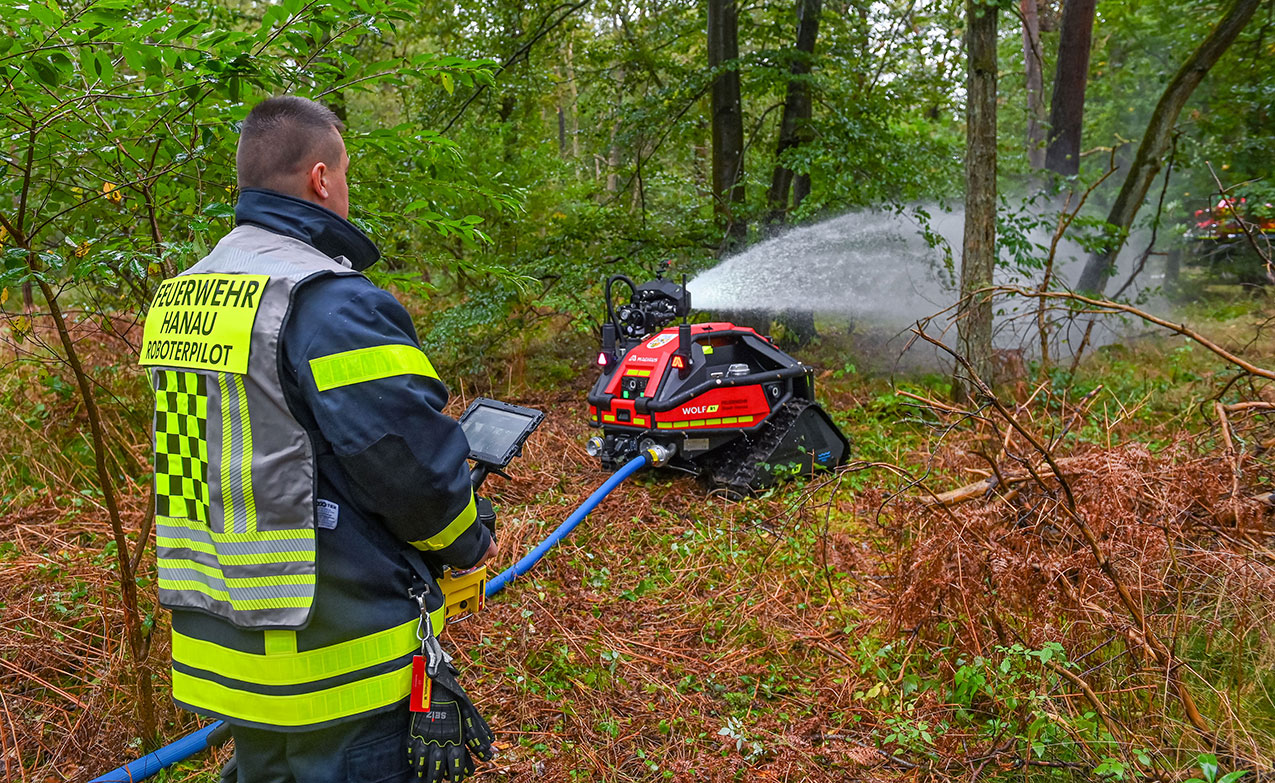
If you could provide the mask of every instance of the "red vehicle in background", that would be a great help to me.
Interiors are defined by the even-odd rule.
[[[1206,267],[1218,273],[1228,276],[1245,285],[1266,285],[1275,284],[1265,258],[1270,258],[1275,247],[1275,204],[1263,199],[1250,199],[1244,196],[1228,196],[1194,212],[1192,223],[1185,234],[1187,245],[1184,260],[1189,264]],[[1253,249],[1254,242],[1260,251]]]

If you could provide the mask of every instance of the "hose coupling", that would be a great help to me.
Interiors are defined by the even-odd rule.
[[[651,465],[655,467],[661,467],[667,464],[672,458],[675,455],[676,451],[673,447],[648,440],[642,443],[642,451],[648,458]]]

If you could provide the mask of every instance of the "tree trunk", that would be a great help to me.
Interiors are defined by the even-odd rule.
[[[572,39],[567,40],[565,63],[568,94],[568,104],[570,108],[569,131],[571,143],[571,157],[578,162],[580,157],[579,140],[579,121],[578,88],[576,82],[576,75],[573,62],[573,44]],[[579,171],[577,166],[576,171],[578,177]]]
[[[1030,168],[1035,172],[1045,167],[1045,141],[1042,58],[1040,43],[1040,27],[1037,0],[1019,0],[1023,19],[1023,42],[1027,105],[1026,150]]]
[[[1165,277],[1165,283],[1164,287],[1167,293],[1171,296],[1178,293],[1180,277],[1181,261],[1183,251],[1180,247],[1169,251],[1166,258]]]
[[[738,60],[738,9],[734,0],[708,0],[707,34],[708,64],[717,74],[711,89],[713,187],[715,212],[722,218],[726,226],[726,235],[722,250],[728,252],[742,245],[747,229],[746,221],[741,214],[745,201],[745,190],[743,178],[743,156],[744,136],[739,74],[736,66],[723,67]]]
[[[1082,135],[1083,113],[1096,0],[1065,0],[1061,22],[1059,48],[1051,105],[1049,142],[1045,164],[1048,169],[1064,176],[1073,176],[1078,173]]]
[[[120,512],[110,466],[111,456],[94,391],[94,382],[81,362],[77,347],[52,283],[42,274],[41,254],[35,251],[35,235],[40,230],[33,213],[28,212],[37,142],[37,131],[33,126],[27,135],[24,165],[18,172],[21,184],[12,222],[0,215],[0,225],[16,248],[22,250],[26,265],[34,280],[25,281],[23,286],[24,308],[29,315],[34,308],[32,282],[37,286],[45,300],[66,356],[64,361],[75,379],[88,423],[98,484],[116,548],[117,578],[123,616],[124,636],[132,671],[134,689],[132,703],[136,719],[135,730],[141,735],[144,747],[150,749],[159,738],[154,706],[152,674],[147,663],[151,631],[144,628],[138,595],[135,562],[139,562],[148,544],[148,538],[139,538],[132,556]],[[45,349],[52,353],[54,348],[46,345]]]
[[[1210,33],[1180,68],[1163,92],[1145,131],[1134,160],[1105,221],[1116,229],[1115,238],[1110,247],[1090,255],[1077,286],[1080,291],[1101,295],[1114,268],[1115,259],[1124,243],[1138,211],[1170,147],[1173,129],[1182,108],[1210,69],[1233,43],[1255,12],[1261,0],[1235,0]]]
[[[809,173],[797,174],[793,184],[793,209],[798,209],[806,197],[810,194],[811,188],[811,177]]]
[[[611,193],[617,193],[619,189],[619,176],[618,172],[621,161],[621,153],[618,141],[618,136],[621,126],[621,121],[616,119],[611,130],[609,150],[607,160],[607,167],[606,190]]]
[[[560,105],[556,107],[558,137],[559,153],[560,157],[566,157],[566,139],[567,135],[566,128],[566,120],[564,108]]]
[[[767,225],[782,224],[787,218],[789,193],[795,173],[781,162],[784,152],[809,139],[808,122],[812,114],[810,85],[807,77],[812,69],[812,61],[823,0],[797,0],[797,26],[796,51],[789,70],[791,77],[788,83],[786,98],[783,110],[777,147],[777,159],[768,196],[769,211],[767,218]]]
[[[618,138],[621,125],[619,107],[617,104],[616,117],[611,130],[607,160],[608,172],[606,182],[606,190],[611,193],[617,193],[619,189],[619,168],[621,161],[621,151],[619,145]],[[624,68],[616,69],[615,76],[618,101],[623,94],[623,88],[625,77]]]
[[[973,372],[989,385],[993,382],[992,361],[992,307],[987,297],[973,293],[991,285],[995,254],[996,187],[997,9],[976,0],[966,0],[966,44],[968,56],[967,97],[966,208],[961,271],[960,300],[957,311],[957,349],[968,361]],[[954,377],[953,392],[955,399],[964,400],[972,396],[974,385],[959,362]]]
[[[143,627],[135,573],[108,463],[109,449],[91,379],[83,366],[56,293],[48,282],[40,278],[37,283],[48,307],[66,356],[66,361],[76,381],[89,425],[89,434],[99,486],[116,547],[118,577],[123,613],[125,638],[133,668],[134,702],[133,706],[137,720],[136,727],[146,748],[152,747],[159,737],[154,703],[150,669],[147,663],[149,648],[149,634]],[[141,539],[136,544],[138,555],[147,547],[147,540]]]

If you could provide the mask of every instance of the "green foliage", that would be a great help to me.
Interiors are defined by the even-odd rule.
[[[1235,783],[1248,774],[1246,770],[1236,770],[1219,775],[1220,770],[1217,758],[1214,754],[1205,753],[1199,755],[1196,760],[1201,772],[1200,777],[1193,777],[1185,781],[1185,783]]]
[[[278,92],[308,93],[335,103],[342,112],[365,96],[392,94],[393,90],[467,87],[490,80],[485,64],[427,53],[369,57],[389,45],[398,27],[412,18],[413,5],[402,2],[290,2],[242,11],[214,2],[145,4],[108,0],[66,4],[5,2],[0,2],[0,112],[7,125],[0,178],[0,220],[6,245],[0,288],[40,279],[54,286],[87,284],[104,300],[143,306],[154,276],[169,274],[194,260],[230,226],[236,126],[256,98]],[[430,206],[457,189],[417,173],[457,154],[454,145],[411,121],[364,131],[353,120],[349,145],[356,160],[366,151],[377,188],[355,189],[355,217],[368,226],[393,219],[400,231],[427,231],[464,242],[481,241],[480,218]]]
[[[979,657],[959,663],[953,675],[950,699],[957,709],[958,719],[987,738],[1013,739],[1023,757],[1069,763],[1082,761],[1102,752],[1117,753],[1120,746],[1096,713],[1089,711],[1076,715],[1056,709],[1051,703],[1063,682],[1056,669],[1077,669],[1060,643],[1049,641],[1036,650],[1019,643],[997,647],[999,662]],[[1125,764],[1118,758],[1106,756],[1098,762],[1093,774],[1122,779]]]
[[[749,736],[741,720],[733,716],[728,718],[725,725],[718,730],[718,735],[734,740],[734,749],[749,762],[756,762],[766,755],[766,750],[762,742]]]

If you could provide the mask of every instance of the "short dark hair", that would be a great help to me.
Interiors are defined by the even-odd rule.
[[[344,125],[334,112],[320,103],[297,96],[284,95],[268,98],[255,106],[242,123],[237,152],[237,180],[240,188],[257,187],[287,192],[295,188],[291,179],[321,161],[335,166],[341,161],[330,159],[339,155],[339,147],[332,142],[331,131],[343,132]]]

